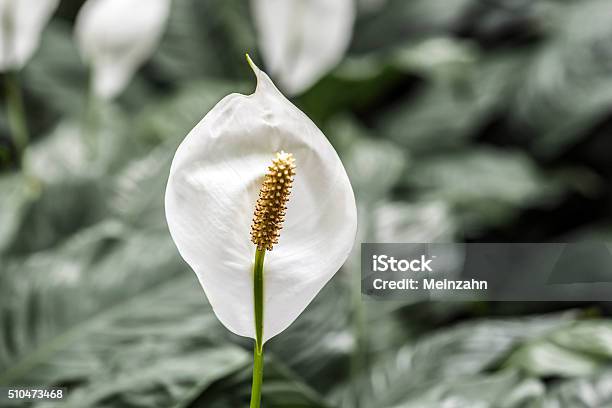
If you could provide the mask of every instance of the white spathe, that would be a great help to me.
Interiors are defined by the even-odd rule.
[[[80,10],[76,20],[75,35],[83,59],[91,66],[93,78],[92,86],[96,95],[104,99],[112,99],[121,93],[129,83],[134,74],[155,50],[161,38],[169,16],[172,0],[88,0]]]
[[[58,5],[60,0],[0,0],[0,72],[21,69],[33,55],[39,45],[42,32]]]
[[[354,243],[357,224],[356,204],[350,182],[338,155],[324,135],[308,117],[285,98],[266,74],[251,63],[257,78],[257,89],[252,95],[231,94],[222,99],[187,136],[178,148],[171,167],[165,198],[166,217],[172,237],[181,255],[195,272],[219,320],[231,331],[239,335],[255,338],[253,294],[253,269],[255,246],[250,240],[250,229],[259,190],[268,167],[277,151],[292,152],[296,160],[296,174],[279,243],[266,253],[264,267],[264,342],[283,331],[295,320],[344,263]]]
[[[356,11],[353,0],[251,0],[252,10],[257,31],[260,50],[271,75],[277,79],[283,90],[293,95],[298,94],[307,89],[341,61],[350,43]]]

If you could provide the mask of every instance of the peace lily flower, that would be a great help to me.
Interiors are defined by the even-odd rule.
[[[265,62],[273,76],[277,78],[283,89],[292,94],[298,94],[307,89],[340,62],[350,42],[356,12],[353,0],[251,0],[252,9],[259,40],[259,44]]]
[[[266,75],[248,59],[257,79],[257,87],[252,95],[231,94],[222,99],[187,136],[178,148],[171,167],[165,198],[166,217],[172,237],[181,255],[195,272],[217,317],[231,332],[255,339],[255,359],[252,407],[259,405],[264,343],[284,330],[295,320],[343,264],[352,248],[356,233],[357,217],[354,196],[347,174],[336,152],[323,134],[309,118],[285,98]]]
[[[0,0],[0,72],[15,71],[21,69],[32,56],[38,47],[40,41],[41,33],[59,4],[59,0]]]
[[[76,20],[75,35],[83,58],[92,68],[92,84],[95,95],[104,99],[112,99],[122,92],[129,83],[134,74],[145,61],[150,58],[162,36],[170,12],[171,0],[88,0],[80,10]]]

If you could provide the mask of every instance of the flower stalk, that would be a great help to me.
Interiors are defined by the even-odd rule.
[[[265,249],[257,249],[255,255],[255,259],[253,271],[254,305],[255,322],[256,336],[254,350],[254,359],[253,376],[251,397],[250,408],[259,408],[261,401],[261,388],[263,380],[263,320],[264,278],[264,272],[263,267],[265,255]]]
[[[25,150],[29,141],[29,134],[26,121],[25,109],[21,90],[18,77],[16,72],[10,71],[5,74],[5,85],[8,121],[14,144],[16,149],[19,162],[21,162]]]
[[[99,116],[98,111],[102,108],[101,104],[102,100],[98,98],[95,92],[93,82],[93,75],[90,74],[89,84],[86,96],[85,97],[85,105],[82,113],[81,124],[81,131],[87,147],[92,158],[95,156],[97,147],[97,135],[99,128]]]

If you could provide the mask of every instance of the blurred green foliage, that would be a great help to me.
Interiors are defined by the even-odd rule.
[[[255,35],[246,3],[236,0],[176,0],[163,44],[116,104],[97,106],[98,131],[85,133],[82,125],[88,76],[72,40],[72,23],[80,2],[66,0],[44,35],[42,47],[21,75],[34,140],[18,170],[4,115],[0,123],[0,385],[52,385],[69,387],[67,407],[195,407],[218,408],[245,406],[250,392],[250,342],[229,334],[215,318],[193,273],[181,260],[166,230],[162,196],[172,156],[179,142],[212,106],[229,92],[250,92],[254,81],[243,58],[245,50],[257,57]],[[555,241],[610,237],[612,161],[612,33],[610,1],[436,0],[390,0],[360,11],[349,53],[337,68],[295,101],[324,131],[339,152],[352,179],[360,209],[359,241]],[[555,304],[363,303],[358,295],[359,263],[357,252],[292,327],[269,343],[264,387],[265,407],[612,407],[612,326],[607,305]]]

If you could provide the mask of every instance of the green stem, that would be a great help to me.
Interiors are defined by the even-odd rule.
[[[355,348],[351,356],[350,365],[350,374],[354,400],[352,402],[353,408],[360,408],[360,397],[363,392],[361,381],[361,376],[365,370],[367,354],[366,355],[367,343],[367,335],[365,321],[365,311],[363,307],[361,293],[361,276],[358,272],[354,264],[355,270],[353,280],[352,295],[351,293],[353,333],[355,340]]]
[[[369,362],[368,359],[368,351],[369,343],[367,327],[367,311],[364,307],[361,291],[361,274],[359,273],[360,263],[360,252],[349,260],[349,268],[356,270],[353,274],[352,301],[352,313],[354,337],[356,342],[354,351],[351,357],[351,382],[353,389],[353,394],[354,400],[352,406],[358,408],[362,405],[360,401],[364,391],[361,380],[363,373],[368,371]],[[363,242],[368,242],[368,238],[377,238],[373,236],[375,224],[371,204],[365,203],[360,206],[358,213],[360,214],[359,223],[362,233]]]
[[[260,349],[256,343],[254,350],[254,357],[253,376],[251,396],[250,408],[260,408],[261,404],[261,390],[263,379],[263,348]]]
[[[264,275],[263,267],[265,255],[265,250],[256,249],[253,273],[255,330],[256,336],[254,350],[254,358],[253,377],[251,397],[250,408],[260,408],[261,402],[261,390],[263,379],[263,320],[264,308],[263,304],[264,294]]]
[[[82,134],[89,149],[89,152],[92,157],[95,156],[98,126],[98,117],[99,101],[95,94],[91,77],[87,93],[82,121]]]
[[[5,81],[7,112],[9,125],[17,152],[20,161],[29,141],[29,136],[22,93],[19,83],[19,79],[16,72],[7,72],[5,75]]]

